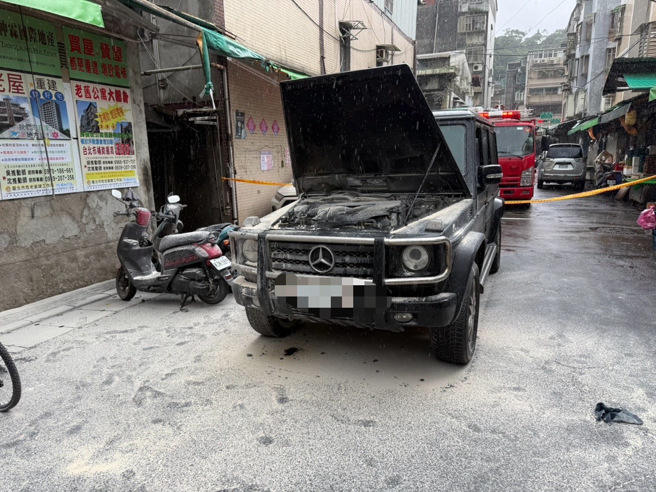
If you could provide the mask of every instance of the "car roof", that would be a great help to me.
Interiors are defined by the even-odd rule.
[[[433,111],[433,115],[438,121],[443,120],[456,120],[460,119],[465,120],[474,120],[493,128],[494,126],[490,120],[486,119],[475,113],[474,113],[467,108],[461,109],[452,109]]]

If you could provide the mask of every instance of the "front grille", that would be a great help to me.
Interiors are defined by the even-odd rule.
[[[499,185],[501,187],[514,187],[519,186],[521,178],[519,177],[504,177]]]
[[[373,278],[374,256],[372,245],[323,244],[328,247],[334,255],[335,265],[329,272],[319,273],[310,266],[309,259],[310,251],[319,244],[315,243],[302,243],[278,241],[270,241],[269,250],[271,261],[271,270],[275,272],[287,272],[311,275],[350,277],[368,279]]]

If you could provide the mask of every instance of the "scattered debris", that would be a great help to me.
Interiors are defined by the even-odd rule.
[[[632,413],[620,408],[612,408],[605,405],[604,403],[600,402],[595,406],[595,415],[597,421],[603,421],[609,424],[614,423],[623,423],[639,425],[643,425],[643,421],[639,417]]]
[[[299,348],[295,347],[292,347],[285,349],[284,354],[286,356],[290,356],[299,351]]]

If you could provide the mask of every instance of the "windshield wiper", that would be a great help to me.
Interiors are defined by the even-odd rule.
[[[434,163],[441,147],[441,143],[438,143],[435,151],[430,162],[427,170],[424,176],[416,194],[413,199],[405,219],[406,224],[412,212],[415,203],[431,170]]]

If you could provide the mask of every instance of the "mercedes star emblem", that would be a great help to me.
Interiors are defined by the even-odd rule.
[[[312,269],[319,273],[326,273],[332,270],[335,265],[335,260],[333,252],[328,248],[324,246],[316,246],[309,252],[309,263]]]

